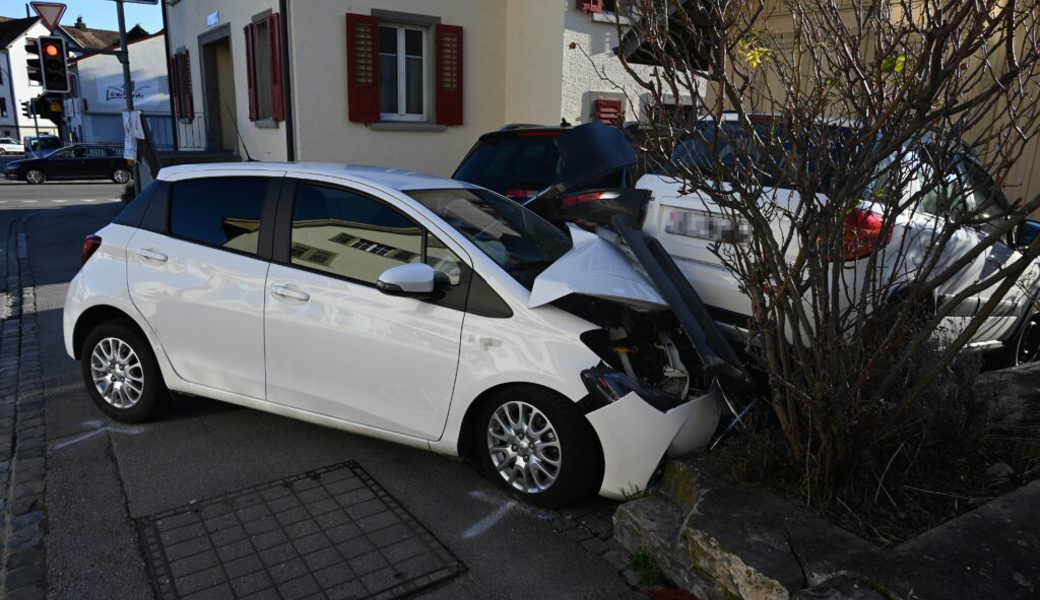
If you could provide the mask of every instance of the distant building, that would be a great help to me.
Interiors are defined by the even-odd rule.
[[[108,142],[123,144],[122,112],[126,109],[122,65],[114,54],[89,53],[70,61],[70,69],[74,74],[73,90],[66,102],[66,118],[73,140],[87,142]],[[158,149],[172,149],[173,143],[164,33],[160,32],[128,42],[135,109],[140,110],[150,129]]]

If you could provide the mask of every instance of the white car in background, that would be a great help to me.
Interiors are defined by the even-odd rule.
[[[728,246],[740,237],[740,225],[725,218],[719,206],[706,194],[688,190],[681,180],[668,174],[650,173],[640,178],[635,186],[653,194],[642,225],[643,231],[659,240],[704,302],[716,321],[732,335],[744,337],[751,314],[751,304],[734,275],[724,267],[714,247],[725,256]],[[968,348],[984,350],[1008,348],[1015,363],[1034,361],[1040,349],[1040,321],[1035,304],[1040,268],[1035,263],[1020,279],[972,338]],[[937,206],[937,193],[925,196],[916,210],[898,215],[885,249],[879,255],[885,272],[910,276],[953,208]],[[993,274],[997,269],[1020,258],[1014,245],[1028,243],[1040,228],[1040,223],[1027,221],[1017,234],[1017,239],[995,244],[935,291],[934,306],[940,305],[966,287]],[[851,292],[845,296],[855,298],[855,292],[866,280],[866,265],[873,241],[881,235],[882,217],[878,208],[866,202],[850,214],[845,227],[855,234],[849,238],[867,241],[862,247],[846,248],[844,284]],[[950,188],[950,197],[963,198],[968,210],[979,208],[995,185],[979,160],[966,150],[953,170],[941,174]],[[951,334],[960,334],[990,296],[995,285],[959,303],[944,321],[943,329]],[[690,161],[710,169],[710,158],[703,144],[715,139],[715,123],[705,120],[701,138],[680,142],[673,155],[673,161]],[[959,257],[986,236],[985,225],[958,228],[941,257],[940,266]],[[726,137],[719,136],[719,156],[727,154],[727,142],[747,133],[733,114],[726,114],[720,126]],[[797,191],[776,187],[765,190],[772,200],[793,212],[800,202]],[[903,160],[921,162],[908,167],[907,172],[923,174],[928,167],[918,153],[909,153]],[[766,127],[768,136],[777,134],[771,116],[753,117],[754,127]],[[777,239],[783,239],[792,225],[780,218],[772,224]],[[909,198],[921,189],[921,180],[912,180],[905,192]],[[792,262],[798,253],[797,237],[786,252]]]
[[[23,144],[12,138],[0,138],[0,155],[11,154],[24,154],[24,149]]]
[[[85,240],[82,269],[70,284],[63,312],[66,351],[81,362],[84,380],[97,407],[116,420],[135,422],[155,417],[169,388],[451,455],[476,454],[502,486],[533,502],[560,506],[593,491],[614,499],[645,488],[665,454],[681,454],[706,446],[720,418],[719,379],[742,372],[706,316],[690,318],[695,310],[653,264],[648,278],[615,245],[579,229],[568,235],[508,199],[472,184],[395,170],[337,165],[237,163],[166,168],[113,222]],[[626,231],[629,245],[650,244],[638,231]]]

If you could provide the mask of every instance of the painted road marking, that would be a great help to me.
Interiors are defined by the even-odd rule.
[[[23,200],[21,201],[24,205],[24,203],[38,203],[38,200]]]

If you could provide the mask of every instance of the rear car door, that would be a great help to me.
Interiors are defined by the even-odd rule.
[[[256,170],[246,174],[213,172],[205,177],[179,180],[167,186],[164,198],[153,200],[153,204],[168,205],[165,222],[152,231],[140,229],[128,243],[128,283],[133,302],[155,332],[176,373],[186,381],[209,388],[263,400],[265,393],[263,311],[264,289],[269,263],[270,230],[263,224],[271,222],[283,171],[272,172],[259,176]]]
[[[378,194],[319,181],[299,181],[280,205],[274,256],[267,283],[266,327],[267,400],[381,430],[428,440],[439,439],[446,421],[456,374],[469,274],[458,247],[452,248],[393,203]],[[451,283],[445,296],[435,301],[385,295],[374,286],[381,272],[393,266],[424,261],[447,275]]]
[[[106,148],[100,147],[88,147],[86,151],[83,163],[81,176],[88,178],[108,178],[112,173],[111,159]]]

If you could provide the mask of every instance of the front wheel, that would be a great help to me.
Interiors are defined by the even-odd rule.
[[[81,369],[84,380],[93,401],[105,413],[117,421],[132,423],[139,423],[155,417],[162,409],[168,394],[152,350],[143,335],[130,322],[119,320],[99,324],[87,336],[81,349]]]
[[[114,171],[111,177],[115,183],[124,184],[130,181],[132,177],[132,175],[129,170],[120,168]]]
[[[25,179],[29,184],[43,184],[46,180],[46,176],[41,170],[37,169],[31,169],[26,172]]]
[[[530,503],[554,507],[571,504],[594,492],[602,475],[601,455],[595,434],[585,417],[573,402],[549,391],[529,388],[513,388],[500,393],[482,407],[475,441],[481,461],[496,483],[511,491]]]
[[[1015,338],[1014,352],[1012,359],[1014,366],[1035,362],[1040,356],[1040,314],[1033,314],[1025,322]]]

